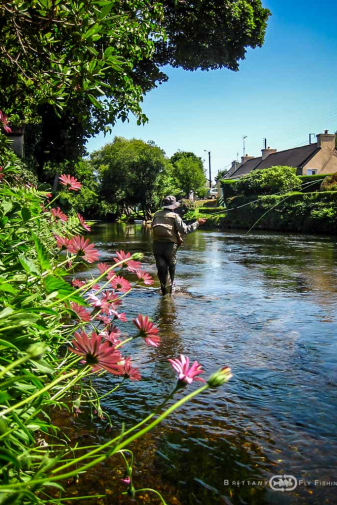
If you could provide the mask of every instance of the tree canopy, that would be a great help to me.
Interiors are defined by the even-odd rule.
[[[190,192],[198,193],[198,192],[203,190],[206,186],[206,179],[202,159],[194,154],[195,153],[178,151],[171,158],[171,162],[173,166],[173,175],[177,182],[178,187],[181,188],[185,197],[189,197]]]
[[[101,195],[108,203],[117,203],[120,211],[128,212],[128,206],[139,206],[148,215],[153,206],[157,205],[162,191],[161,184],[162,178],[165,174],[168,162],[163,151],[152,142],[145,143],[141,140],[135,139],[128,140],[121,137],[115,137],[114,141],[106,145],[101,149],[93,153],[91,157],[91,163],[94,169],[98,172],[101,184]]]

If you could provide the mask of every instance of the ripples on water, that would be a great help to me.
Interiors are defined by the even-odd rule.
[[[175,377],[167,359],[183,354],[202,363],[207,375],[225,364],[232,367],[234,376],[226,386],[198,397],[193,403],[185,405],[151,434],[135,444],[136,459],[136,484],[162,489],[168,504],[270,504],[337,503],[337,487],[313,486],[314,481],[337,481],[337,438],[336,433],[337,395],[336,338],[337,320],[336,247],[334,239],[321,237],[255,233],[248,236],[241,232],[208,232],[200,230],[186,238],[179,253],[176,279],[177,291],[172,299],[162,299],[155,288],[137,289],[132,292],[125,307],[129,320],[139,313],[148,314],[160,328],[162,343],[158,349],[144,347],[142,342],[136,341],[127,349],[141,369],[143,380],[139,383],[129,383],[103,405],[117,426],[124,422],[128,425],[146,415],[174,387]],[[143,252],[145,269],[155,276],[149,231],[139,226],[113,225],[102,224],[97,227],[91,237],[101,251],[101,261],[111,261],[113,252],[120,249],[132,252]],[[311,486],[299,486],[295,491],[282,493],[273,491],[267,486],[232,485],[232,481],[267,480],[273,475],[286,473],[311,482]],[[105,376],[99,385],[103,393],[111,388]],[[122,329],[132,332],[132,323],[125,323]],[[105,438],[104,429],[98,428],[99,436]],[[146,503],[159,503],[149,498]],[[94,265],[92,274],[99,273]],[[109,479],[110,469],[103,478]]]

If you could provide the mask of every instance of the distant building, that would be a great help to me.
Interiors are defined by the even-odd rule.
[[[289,166],[297,169],[297,175],[308,175],[329,174],[337,172],[337,151],[335,147],[336,138],[336,134],[329,134],[327,130],[322,134],[317,135],[317,143],[307,145],[282,151],[278,151],[270,148],[262,149],[262,156],[256,158],[249,156],[242,157],[240,165],[234,170],[230,169],[226,175],[225,179],[239,178],[247,174],[256,169],[266,169],[275,166]]]

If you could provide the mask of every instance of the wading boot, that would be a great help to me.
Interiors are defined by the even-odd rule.
[[[167,289],[166,284],[161,283],[161,291],[163,296],[165,296],[167,293]]]

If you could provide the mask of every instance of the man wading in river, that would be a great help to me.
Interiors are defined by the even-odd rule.
[[[206,219],[199,219],[190,225],[186,225],[178,214],[173,211],[181,205],[174,196],[167,196],[163,202],[163,209],[155,213],[152,223],[153,237],[153,253],[155,257],[159,280],[161,285],[162,295],[171,294],[174,280],[176,264],[176,255],[178,247],[183,244],[181,234],[186,234],[195,231],[200,225],[205,223]],[[168,285],[168,273],[172,284]]]

